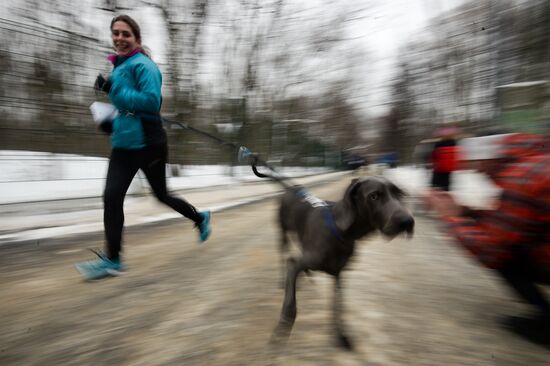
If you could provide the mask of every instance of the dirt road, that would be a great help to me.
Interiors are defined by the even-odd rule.
[[[549,365],[550,350],[521,338],[505,329],[500,322],[509,315],[526,315],[530,309],[515,300],[491,273],[480,268],[438,230],[429,219],[418,217],[414,240],[397,239],[388,243],[377,236],[361,242],[354,261],[345,275],[344,297],[349,331],[355,342],[355,352],[342,351],[333,345],[330,331],[331,279],[321,274],[300,280],[298,292],[298,317],[289,342],[285,347],[270,347],[267,342],[277,321],[283,294],[279,288],[280,264],[276,249],[275,199],[219,213],[213,217],[213,237],[205,245],[198,245],[191,223],[175,221],[127,230],[125,258],[130,270],[123,276],[94,283],[84,283],[72,266],[75,262],[93,258],[86,248],[102,247],[102,235],[0,246],[0,365],[401,365],[531,365]],[[340,197],[347,183],[347,179],[313,189],[318,196],[332,199]]]

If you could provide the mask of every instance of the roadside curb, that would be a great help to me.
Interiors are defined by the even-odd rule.
[[[103,224],[99,222],[93,223],[63,225],[52,227],[24,229],[26,230],[0,235],[0,247],[8,244],[25,245],[32,244],[36,245],[41,241],[45,240],[73,238],[90,235],[98,235],[103,232]],[[277,191],[259,195],[259,196],[243,199],[229,200],[204,208],[216,213],[225,211],[268,200],[280,195],[282,191]],[[138,220],[134,222],[125,224],[125,229],[141,226],[154,226],[169,222],[173,220],[181,220],[181,215],[176,212],[169,212],[155,215],[151,217],[142,217]],[[339,179],[346,174],[335,174],[315,182],[307,183],[307,187],[316,187]],[[217,188],[212,187],[212,190],[220,189],[219,185]]]

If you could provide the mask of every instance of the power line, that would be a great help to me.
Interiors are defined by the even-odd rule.
[[[33,23],[31,24],[11,19],[4,18],[0,17],[0,24],[12,25],[17,27],[17,29],[13,29],[9,28],[1,27],[3,29],[15,31],[19,31],[23,28],[33,31],[40,28],[40,34],[48,33],[52,35],[64,37],[68,34],[67,39],[74,39],[75,36],[87,41],[92,42],[100,42],[96,38],[74,32],[67,29],[57,27],[41,23]],[[56,32],[50,31],[55,30]]]
[[[13,72],[11,71],[9,72],[0,72],[0,75],[5,75],[9,77],[23,78],[27,80],[45,81],[45,80],[38,77],[27,74],[17,72]],[[94,87],[86,85],[85,85],[66,82],[56,79],[55,82],[64,85],[66,85],[78,88],[89,89],[91,90]],[[19,80],[18,79],[17,84],[17,86],[21,84]]]
[[[10,54],[16,55],[24,57],[28,57],[37,60],[41,60],[50,62],[56,64],[62,64],[69,65],[75,67],[82,67],[82,64],[80,63],[69,62],[58,59],[53,59],[45,57],[38,57],[34,55],[31,55],[13,51],[8,50],[0,49],[0,52],[4,52]],[[100,71],[103,71],[103,68],[93,67],[89,67],[88,69]]]

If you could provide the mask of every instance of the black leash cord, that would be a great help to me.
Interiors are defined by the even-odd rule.
[[[221,145],[228,146],[232,148],[237,149],[240,147],[234,143],[226,141],[216,136],[209,133],[193,127],[185,123],[184,123],[177,121],[173,121],[163,118],[161,120],[166,123],[169,124],[174,124],[179,126],[185,129],[187,129],[204,136],[214,140],[220,144]]]
[[[238,151],[239,157],[244,150],[243,158],[248,158],[253,171],[255,175],[261,178],[270,178],[275,180],[287,188],[292,186],[292,184],[287,183],[288,179],[281,176],[276,170],[276,169],[266,162],[260,159],[257,154],[252,152],[246,147],[235,144],[235,143],[226,141],[216,136],[202,130],[193,127],[185,123],[169,120],[165,118],[161,118],[161,121],[168,124],[174,124],[191,131],[211,139],[223,146],[226,146]],[[262,173],[257,170],[258,165],[264,166],[273,172],[274,175],[267,175]]]

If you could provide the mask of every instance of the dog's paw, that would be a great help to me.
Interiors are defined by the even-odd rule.
[[[279,322],[275,328],[273,332],[270,340],[270,344],[275,345],[284,345],[288,339],[291,333],[294,321],[288,321],[281,318]]]
[[[288,336],[282,336],[279,332],[275,330],[272,334],[269,341],[269,345],[273,347],[282,347],[287,344]]]
[[[341,333],[337,335],[337,340],[336,338],[337,344],[338,346],[342,348],[350,351],[353,350],[353,344],[348,336],[345,335]]]

